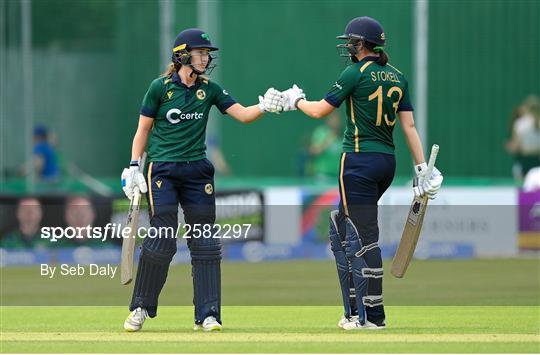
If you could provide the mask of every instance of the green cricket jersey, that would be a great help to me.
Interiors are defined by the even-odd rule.
[[[359,62],[347,67],[325,97],[326,101],[335,107],[339,107],[342,102],[346,102],[347,123],[343,141],[343,152],[378,152],[394,154],[393,131],[396,121],[398,111],[412,111],[413,108],[410,101],[407,81],[401,72],[389,64],[381,66],[376,63],[377,57],[365,57]]]
[[[205,141],[207,121],[210,109],[214,104],[224,115],[226,110],[237,102],[230,95],[217,84],[206,79],[199,77],[194,86],[188,87],[182,83],[177,73],[173,73],[172,77],[159,77],[152,82],[143,100],[140,113],[145,116],[154,118],[153,126],[149,140],[148,147],[149,161],[172,162],[180,162],[200,160],[205,157],[206,146]]]

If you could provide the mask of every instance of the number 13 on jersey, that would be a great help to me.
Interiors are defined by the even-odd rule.
[[[401,87],[393,86],[387,91],[386,96],[392,100],[392,104],[394,111],[394,119],[392,120],[388,119],[388,114],[384,113],[384,120],[388,126],[393,126],[396,121],[396,116],[400,100],[404,96]],[[383,86],[379,85],[376,91],[371,94],[368,98],[369,102],[377,98],[377,109],[376,126],[380,126],[382,124],[383,110]],[[397,97],[396,95],[392,95],[397,92]],[[397,100],[393,100],[393,99],[397,98]]]

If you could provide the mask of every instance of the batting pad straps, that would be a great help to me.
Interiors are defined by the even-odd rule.
[[[141,259],[143,259],[150,263],[156,264],[167,265],[171,262],[173,257],[176,252],[176,248],[169,250],[149,250],[144,244],[141,250]]]
[[[336,263],[339,282],[341,290],[345,316],[349,317],[356,313],[356,307],[355,290],[351,275],[351,267],[345,253],[345,242],[338,231],[338,211],[337,210],[330,212],[329,228],[329,237],[331,244],[331,249],[334,255]]]
[[[363,304],[368,307],[382,306],[383,304],[383,299],[382,295],[367,295],[369,296],[364,296],[362,299]]]
[[[206,261],[221,260],[221,244],[205,245],[197,245],[194,241],[191,245],[191,255],[193,261]]]
[[[356,257],[360,257],[368,251],[370,250],[378,247],[378,243],[376,242],[369,244],[365,246],[364,246],[356,253],[355,254]]]
[[[383,268],[363,268],[362,271],[362,276],[369,278],[382,278],[383,276]]]
[[[141,251],[130,309],[131,312],[138,307],[146,308],[150,317],[155,317],[157,314],[158,298],[161,291],[167,278],[169,265],[176,250],[175,238],[172,244],[164,239],[160,241],[152,241],[145,238]]]
[[[220,323],[221,293],[221,273],[220,269],[221,253],[221,244],[219,239],[209,238],[195,238],[191,240],[189,245],[192,259],[192,271],[194,295],[195,315],[195,320],[197,324],[201,324],[207,316],[214,316]]]

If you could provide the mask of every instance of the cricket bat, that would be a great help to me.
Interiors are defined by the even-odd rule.
[[[402,235],[400,242],[392,263],[391,270],[392,275],[398,278],[402,278],[406,271],[414,253],[418,241],[427,207],[428,201],[428,196],[424,195],[423,197],[415,197],[412,202]],[[433,144],[428,164],[427,176],[431,176],[435,163],[439,149],[439,145]]]
[[[126,285],[132,281],[133,277],[133,271],[134,255],[137,233],[138,222],[140,209],[141,194],[138,187],[135,187],[133,197],[131,201],[127,217],[126,226],[130,228],[130,233],[128,238],[123,238],[121,258],[121,284]],[[146,157],[146,152],[145,152],[139,162],[139,171],[143,173]]]

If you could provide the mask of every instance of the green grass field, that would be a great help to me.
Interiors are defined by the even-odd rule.
[[[168,283],[164,289],[158,317],[147,321],[141,333],[124,333],[122,327],[131,288],[120,286],[118,280],[76,278],[45,281],[35,277],[36,268],[1,268],[2,280],[0,319],[0,352],[5,353],[13,352],[68,353],[94,352],[119,353],[159,352],[220,353],[243,352],[292,353],[306,352],[319,353],[404,353],[408,352],[467,353],[540,353],[539,259],[462,261],[415,261],[404,279],[385,278],[385,298],[387,306],[387,330],[344,332],[336,327],[341,311],[333,261],[307,261],[253,264],[239,263],[223,263],[223,311],[224,331],[220,333],[196,333],[191,330],[193,313],[188,265],[172,267]]]
[[[213,353],[240,352],[293,353],[297,352],[326,353],[443,352],[464,353],[490,352],[535,353],[540,351],[540,335],[538,329],[538,307],[503,307],[499,306],[449,307],[388,307],[389,328],[381,330],[345,332],[335,327],[340,311],[340,307],[308,306],[303,307],[283,306],[230,306],[223,309],[224,331],[220,333],[196,333],[191,330],[193,308],[186,306],[173,307],[169,306],[161,308],[159,317],[148,321],[140,333],[124,333],[121,326],[127,311],[122,307],[107,307],[103,308],[87,307],[3,307],[2,312],[2,352],[29,352],[52,353],[103,352],[107,353],[128,352],[164,352]]]

